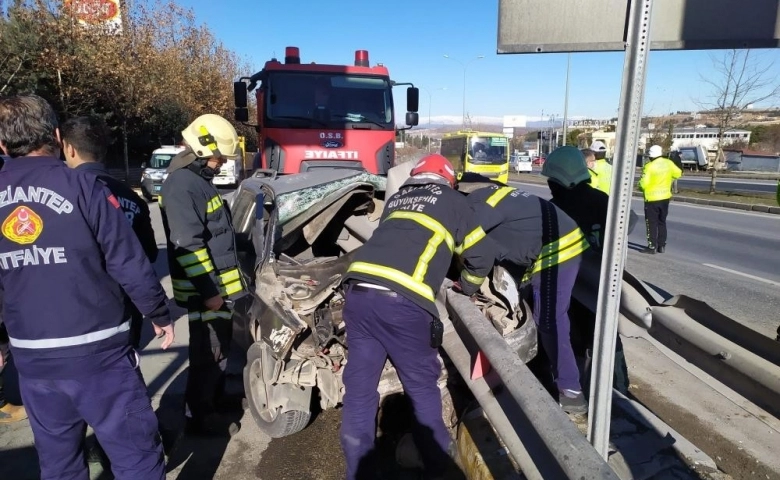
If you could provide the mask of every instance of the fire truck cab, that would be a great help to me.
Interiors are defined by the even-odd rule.
[[[407,85],[406,130],[418,124],[419,90],[410,83],[398,83],[391,80],[387,68],[381,65],[370,66],[367,50],[356,50],[354,65],[301,64],[298,47],[286,47],[284,64],[274,58],[267,62],[260,72],[234,83],[235,119],[245,123],[249,121],[248,92],[255,91],[257,118],[258,143],[260,156],[260,168],[273,170],[280,174],[302,173],[321,168],[341,168],[363,170],[375,174],[385,174],[394,165],[396,124],[392,88],[399,85]]]

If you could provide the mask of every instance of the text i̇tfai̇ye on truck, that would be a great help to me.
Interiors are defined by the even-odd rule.
[[[354,65],[302,64],[298,47],[286,47],[284,64],[274,58],[267,62],[261,71],[234,83],[235,111],[236,121],[249,122],[248,93],[256,89],[257,125],[259,152],[254,168],[270,169],[281,174],[301,173],[319,168],[348,168],[383,175],[394,165],[396,128],[393,95],[393,86],[408,85],[405,121],[407,129],[418,124],[419,90],[410,83],[397,83],[390,79],[388,69],[382,65],[370,66],[367,50],[356,50]]]

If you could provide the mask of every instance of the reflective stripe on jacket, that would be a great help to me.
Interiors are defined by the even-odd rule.
[[[590,245],[582,232],[571,218],[550,202],[512,187],[489,186],[474,191],[468,195],[469,203],[473,206],[482,228],[501,250],[499,262],[512,264],[524,270],[525,281],[535,273],[567,261],[581,254]],[[518,271],[510,267],[510,271]]]
[[[170,325],[166,296],[117,199],[94,173],[69,169],[60,159],[52,157],[24,157],[7,160],[0,174],[0,282],[3,293],[3,321],[7,328],[17,368],[26,378],[73,378],[93,373],[124,354],[129,347],[128,317],[123,296],[128,295],[140,312],[161,326]]]
[[[172,171],[163,184],[159,200],[168,246],[168,260],[175,302],[193,312],[202,309],[203,301],[218,295],[227,298],[236,298],[246,293],[236,254],[234,232],[229,212],[219,193],[210,182],[188,167]]]
[[[372,283],[384,286],[408,298],[435,316],[439,316],[434,302],[436,294],[451,264],[454,252],[459,251],[465,267],[460,273],[460,282],[464,293],[471,295],[476,292],[493,266],[495,258],[495,249],[485,237],[464,197],[448,186],[436,184],[406,184],[386,201],[380,224],[366,244],[356,251],[354,260],[344,277],[344,281],[352,280]]]
[[[663,157],[658,157],[644,165],[642,175],[639,182],[639,188],[643,192],[645,201],[649,202],[666,200],[672,198],[672,182],[682,176],[682,170],[674,164],[673,160]]]

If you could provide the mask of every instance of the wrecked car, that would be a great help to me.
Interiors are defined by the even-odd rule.
[[[344,298],[340,283],[357,249],[370,237],[380,218],[390,182],[401,183],[391,175],[387,177],[346,169],[325,169],[298,174],[278,176],[271,170],[259,170],[251,177],[243,181],[230,200],[239,258],[253,294],[235,303],[234,341],[246,352],[244,383],[247,408],[262,431],[273,438],[288,436],[305,428],[310,419],[312,399],[324,410],[341,405],[344,393],[342,374],[348,356],[342,312]],[[527,361],[535,355],[535,329],[526,316],[513,313],[522,303],[510,278],[496,269],[491,282],[487,282],[477,302],[491,321],[510,343],[517,345],[520,356]],[[404,390],[389,360],[381,377],[378,390],[381,398]],[[446,375],[443,371],[439,386],[444,386]],[[527,345],[532,335],[533,346]]]

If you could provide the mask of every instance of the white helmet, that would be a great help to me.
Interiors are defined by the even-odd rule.
[[[582,152],[577,148],[573,146],[562,146],[553,151],[548,157],[544,163],[542,169],[542,175],[547,177],[565,187],[570,189],[582,182],[591,179],[590,172],[587,166]]]
[[[589,148],[595,152],[599,152],[606,151],[606,146],[603,141],[597,140],[593,142]]]
[[[662,147],[658,145],[653,145],[648,149],[648,154],[649,158],[653,159],[662,156]]]
[[[183,139],[192,149],[198,157],[205,158],[216,156],[222,156],[228,158],[236,158],[239,150],[239,142],[237,132],[231,123],[219,115],[209,114],[204,114],[195,119],[182,133]]]

